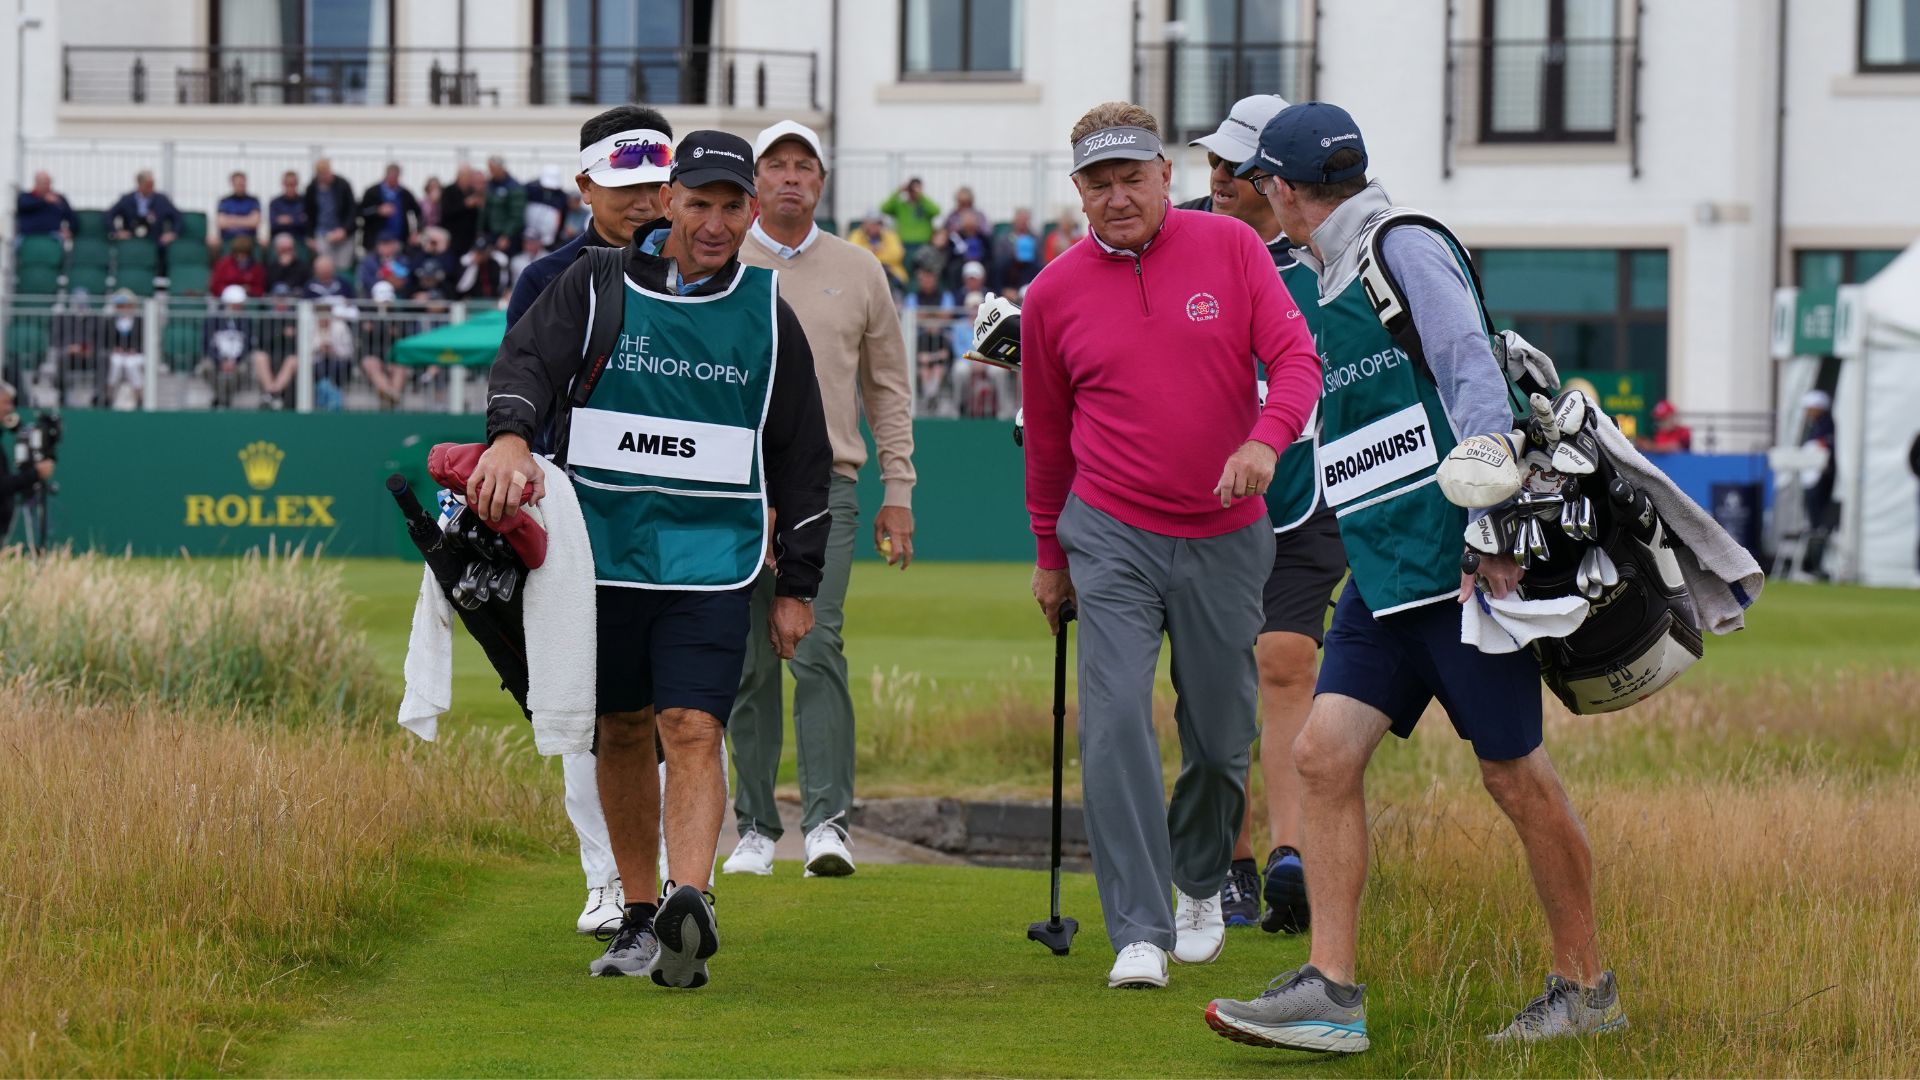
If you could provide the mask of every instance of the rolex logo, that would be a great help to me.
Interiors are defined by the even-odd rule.
[[[284,452],[271,442],[257,441],[243,448],[238,454],[248,484],[255,490],[265,490],[273,486],[280,466],[284,458]]]

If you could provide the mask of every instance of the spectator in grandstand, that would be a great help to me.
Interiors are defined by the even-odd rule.
[[[975,211],[974,215],[960,218],[956,226],[950,226],[950,259],[957,262],[963,269],[967,263],[978,262],[984,267],[991,257],[988,228],[982,224],[986,219]]]
[[[314,177],[305,190],[304,207],[310,230],[310,242],[316,256],[323,254],[329,256],[336,267],[352,266],[355,259],[354,233],[355,205],[352,186],[348,181],[333,172],[330,159],[320,157],[314,164]]]
[[[289,292],[297,295],[311,277],[311,271],[308,264],[299,251],[294,235],[290,233],[280,233],[273,236],[271,256],[266,266],[266,283],[269,294],[284,285]]]
[[[562,187],[564,180],[563,172],[557,165],[545,165],[538,182],[527,185],[523,235],[530,238],[537,237],[543,250],[550,249],[560,243],[568,209],[568,189]]]
[[[411,321],[393,307],[397,294],[391,285],[382,281],[373,287],[370,308],[360,312],[361,370],[380,399],[381,409],[390,411],[398,407],[406,384],[406,369],[389,361],[393,343],[415,330]]]
[[[940,406],[952,360],[952,338],[949,329],[957,299],[941,282],[939,273],[930,266],[922,265],[915,270],[915,283],[904,299],[903,306],[917,312],[915,349],[919,375],[917,382],[919,394],[917,414],[927,416],[948,415]]]
[[[924,244],[914,253],[909,262],[909,267],[916,275],[921,269],[931,270],[942,287],[950,287],[948,263],[951,257],[951,248],[947,231],[943,225],[936,225],[931,232],[928,242]]]
[[[518,252],[524,227],[528,197],[524,186],[509,173],[502,158],[495,156],[488,159],[482,222],[482,230],[495,250],[510,255]]]
[[[261,392],[260,409],[278,412],[292,404],[290,391],[296,375],[300,352],[297,315],[291,291],[276,286],[270,298],[270,312],[257,324],[259,348],[253,354],[252,363],[256,385]]]
[[[137,299],[131,291],[123,289],[113,294],[104,317],[102,338],[107,352],[108,364],[105,382],[101,385],[96,405],[120,411],[138,410],[143,402],[145,384],[145,359],[143,328]]]
[[[1043,263],[1049,263],[1085,236],[1081,218],[1071,209],[1063,209],[1052,232],[1046,237],[1043,247]]]
[[[562,243],[568,242],[584,234],[590,224],[590,213],[579,190],[568,194],[568,205],[563,227]]]
[[[509,296],[526,268],[545,254],[546,249],[542,237],[529,231],[523,234],[522,248],[519,254],[514,255],[509,262]]]
[[[404,245],[412,242],[420,226],[420,209],[417,198],[401,184],[401,167],[396,163],[389,163],[386,168],[382,180],[364,191],[359,204],[359,216],[362,248],[371,251],[382,239],[391,238]]]
[[[265,296],[267,287],[266,269],[255,257],[254,240],[251,235],[242,234],[233,239],[229,251],[214,263],[209,282],[209,293],[222,294],[229,285],[241,286],[249,297]]]
[[[356,270],[355,281],[362,296],[371,296],[371,290],[376,283],[385,282],[397,289],[404,289],[408,284],[412,269],[405,259],[399,236],[384,234],[379,236]]]
[[[183,217],[168,197],[156,190],[152,171],[142,170],[136,174],[136,188],[119,199],[109,212],[109,228],[115,239],[148,238],[156,244],[158,251],[157,268],[161,277],[166,274],[168,248],[178,236],[183,226]]]
[[[1030,281],[1041,265],[1040,237],[1034,232],[1030,209],[1020,208],[1015,210],[1009,230],[994,240],[992,274],[997,291],[1003,294],[1017,297],[1017,290],[1022,288]]]
[[[420,201],[422,209],[422,231],[428,228],[441,226],[442,202],[444,198],[444,183],[436,176],[427,179],[423,185],[420,195]]]
[[[879,212],[869,213],[848,238],[854,244],[868,251],[880,262],[888,277],[889,288],[896,298],[904,292],[906,284],[905,257],[903,243]]]
[[[258,346],[256,320],[245,311],[247,293],[241,285],[230,285],[220,292],[220,306],[205,318],[203,334],[203,358],[199,371],[208,379],[212,394],[211,408],[217,409],[231,408],[242,378],[243,366],[250,362],[256,371],[265,363],[265,351]]]
[[[508,295],[509,257],[482,236],[476,239],[474,246],[459,258],[460,273],[454,284],[454,294],[458,299],[496,301]]]
[[[241,236],[257,239],[262,218],[262,208],[258,198],[248,193],[248,178],[244,172],[236,171],[230,175],[231,191],[216,204],[216,227],[219,238],[223,244]]]
[[[53,369],[51,373],[56,391],[56,406],[65,406],[68,402],[68,392],[75,382],[97,381],[98,351],[96,346],[99,329],[95,315],[89,307],[90,295],[85,288],[74,288],[63,303],[56,303],[51,320],[50,333],[53,356]]]
[[[16,205],[16,236],[41,235],[58,235],[69,239],[77,229],[77,217],[65,197],[53,189],[50,174],[44,170],[34,173],[32,189],[17,194]]]
[[[930,267],[923,265],[915,269],[914,286],[904,297],[903,306],[924,311],[941,312],[956,307],[956,298],[953,292],[945,288],[938,273]]]
[[[960,272],[961,286],[959,293],[962,305],[966,310],[969,317],[967,332],[971,333],[970,319],[973,312],[983,301],[987,293],[987,272],[985,266],[977,260],[969,260],[963,264]],[[955,353],[960,354],[966,352],[965,348],[958,348]]]
[[[1691,451],[1691,429],[1678,421],[1676,407],[1668,400],[1662,400],[1653,407],[1652,414],[1655,428],[1651,437],[1636,440],[1642,450],[1654,453],[1682,453]]]
[[[480,231],[482,213],[486,199],[486,188],[482,173],[470,166],[462,165],[457,169],[455,182],[444,191],[441,198],[440,225],[448,231],[450,238],[450,250],[461,253],[469,250]]]
[[[983,212],[974,205],[974,194],[971,188],[963,186],[955,192],[955,208],[948,215],[945,221],[945,225],[950,234],[958,235],[964,232],[962,225],[968,223],[972,226],[970,235],[985,236],[991,232],[991,223]]]
[[[320,301],[328,301],[351,296],[351,290],[347,283],[337,276],[336,264],[331,256],[322,253],[314,259],[311,276],[300,292],[304,298]]]
[[[355,320],[358,312],[352,304],[342,299],[328,304],[315,305],[315,332],[312,362],[315,384],[315,405],[326,411],[338,411],[344,405],[344,390],[351,378],[356,350]]]
[[[270,200],[267,209],[267,220],[270,240],[284,234],[292,237],[298,242],[307,242],[312,236],[311,220],[307,213],[305,197],[300,187],[298,173],[288,169],[281,177],[281,193]]]
[[[411,271],[407,297],[417,300],[443,300],[451,298],[450,278],[458,267],[458,261],[452,257],[449,249],[450,239],[448,231],[444,227],[434,226],[421,230],[419,247],[406,255]]]
[[[892,219],[895,231],[904,247],[906,264],[912,265],[919,250],[931,241],[934,227],[940,209],[938,204],[925,194],[920,178],[916,177],[908,180],[899,190],[888,197],[879,207],[880,212]]]

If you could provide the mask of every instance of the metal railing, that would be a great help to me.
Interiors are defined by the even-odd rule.
[[[234,106],[241,105],[382,105],[486,107],[639,103],[820,111],[821,92],[818,54],[799,50],[747,50],[714,46],[632,47],[389,47],[249,46],[68,46],[63,47],[62,101],[69,104]]]
[[[963,358],[971,347],[973,319],[979,305],[960,304],[952,307],[934,308],[904,307],[901,312],[902,331],[909,345],[914,391],[914,414],[916,418],[981,419],[1013,420],[1020,405],[1020,382],[1016,372]]]
[[[392,362],[394,343],[410,335],[466,319],[465,304],[267,299],[225,306],[206,298],[107,298],[104,303],[51,296],[0,296],[0,373],[17,387],[22,404],[37,408],[191,411],[226,409],[464,413],[482,410],[487,368],[400,367]]]
[[[1307,42],[1257,44],[1236,42],[1228,43],[1167,42],[1140,46],[1136,59],[1133,99],[1158,112],[1163,132],[1170,132],[1182,142],[1214,132],[1238,99],[1256,93],[1275,93],[1290,101],[1314,100],[1317,80],[1317,57],[1314,45]]]
[[[1515,144],[1626,144],[1631,157],[1633,176],[1638,177],[1639,75],[1641,61],[1635,40],[1622,37],[1543,40],[1468,40],[1447,44],[1444,175],[1451,175],[1454,149],[1465,146]]]

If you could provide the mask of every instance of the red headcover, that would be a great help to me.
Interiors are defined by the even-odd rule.
[[[430,452],[428,462],[429,475],[439,484],[463,496],[469,479],[485,449],[482,444],[462,444],[445,443],[435,445]],[[484,522],[490,528],[504,536],[529,570],[536,569],[543,565],[547,549],[547,533],[529,514],[514,512],[498,522]]]

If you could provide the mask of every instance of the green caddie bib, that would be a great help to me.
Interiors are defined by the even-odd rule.
[[[1301,436],[1280,454],[1272,482],[1265,496],[1270,520],[1276,533],[1284,533],[1304,523],[1321,505],[1319,484],[1314,465],[1313,432],[1316,423],[1311,415]],[[1319,319],[1318,278],[1310,268],[1295,261],[1281,267],[1279,273],[1303,319],[1310,334],[1316,334]],[[1265,372],[1263,366],[1259,374],[1261,399],[1264,404],[1266,390]]]
[[[705,296],[668,296],[646,292],[627,282],[620,338],[586,404],[570,413],[567,464],[585,519],[599,584],[657,589],[712,591],[743,587],[759,573],[766,546],[767,513],[761,438],[772,387],[777,344],[775,271],[742,265],[725,291]]]
[[[1318,337],[1323,367],[1321,430],[1316,443],[1316,461],[1323,495],[1337,514],[1353,582],[1368,609],[1376,616],[1453,597],[1458,590],[1466,511],[1446,501],[1437,484],[1437,466],[1457,441],[1433,381],[1395,342],[1381,324],[1366,289],[1364,271],[1320,296]],[[1374,220],[1353,242],[1367,251],[1380,219]],[[1462,253],[1448,243],[1470,283]]]

